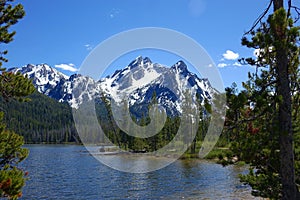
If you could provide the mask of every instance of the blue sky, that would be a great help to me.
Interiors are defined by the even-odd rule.
[[[68,67],[69,71],[60,70],[65,73],[71,74],[73,69],[78,69],[85,58],[97,45],[113,35],[133,28],[152,27],[161,27],[175,30],[187,35],[203,46],[218,67],[225,86],[230,86],[232,82],[240,83],[247,80],[247,72],[254,69],[248,66],[240,66],[236,64],[238,58],[245,57],[252,55],[253,51],[241,46],[241,40],[243,33],[249,29],[258,15],[262,13],[268,4],[269,0],[144,0],[68,0],[32,0],[28,1],[20,1],[24,6],[27,16],[12,28],[17,31],[14,41],[4,47],[9,50],[7,67],[23,66],[29,63],[35,64],[46,63],[54,67]],[[178,60],[166,59],[162,56],[150,57],[152,61],[169,65],[173,64]],[[115,67],[125,67],[133,58],[127,58],[131,60],[123,59],[124,65]],[[112,67],[111,71],[116,70]]]

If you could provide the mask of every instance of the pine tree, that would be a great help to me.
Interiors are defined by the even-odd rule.
[[[21,147],[24,143],[23,137],[13,132],[6,130],[4,124],[0,123],[0,196],[9,198],[10,199],[16,199],[22,195],[21,190],[25,183],[25,172],[17,167],[18,164],[26,158],[28,154],[28,150]],[[5,69],[1,68],[2,73],[0,75],[0,95],[7,101],[13,99],[21,101],[29,100],[23,97],[35,92],[32,82],[26,77],[24,77],[20,74],[14,74],[6,71]],[[14,5],[12,0],[2,0],[0,3],[0,44],[6,44],[12,41],[15,34],[15,31],[11,32],[11,26],[15,24],[23,17],[25,13],[21,4]],[[7,59],[3,56],[9,53],[5,50],[0,53],[0,67],[2,66],[2,62],[7,62]],[[3,119],[3,112],[0,112],[0,121]]]
[[[18,22],[18,20],[23,18],[25,14],[25,13],[21,4],[16,4],[18,5],[14,6],[13,5],[14,0],[2,0],[0,3],[0,10],[1,14],[0,19],[0,44],[4,43],[5,45],[13,40],[13,36],[17,33],[14,31],[10,32],[10,27]],[[4,56],[9,52],[6,50],[0,52],[0,67],[2,66],[2,62],[7,62],[7,60]]]
[[[239,139],[240,144],[233,145],[232,149],[238,154],[240,158],[250,163],[255,170],[250,171],[250,175],[242,176],[242,181],[248,183],[255,189],[256,195],[278,199],[297,199],[298,192],[296,183],[293,141],[293,116],[292,107],[297,103],[293,95],[299,92],[299,48],[298,44],[300,35],[299,28],[294,26],[290,11],[292,7],[291,0],[288,1],[288,10],[283,9],[284,0],[271,0],[268,8],[258,20],[254,27],[247,33],[251,35],[251,38],[243,37],[242,44],[250,48],[254,48],[258,52],[256,60],[252,58],[244,59],[246,63],[256,66],[257,72],[249,75],[249,80],[244,85],[245,91],[236,96],[232,94],[230,100],[243,100],[230,105],[237,106],[236,110],[238,115],[238,119],[233,119],[236,125],[234,130],[245,139]],[[267,22],[262,22],[263,18],[273,4],[274,11],[268,18]],[[255,26],[260,23],[260,27],[255,31]]]

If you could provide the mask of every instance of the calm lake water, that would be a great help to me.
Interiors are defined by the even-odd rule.
[[[116,171],[102,164],[89,154],[82,152],[86,149],[82,146],[62,145],[29,145],[30,152],[29,156],[22,165],[23,170],[29,171],[29,179],[24,187],[22,199],[58,199],[62,200],[69,199],[91,200],[110,199],[254,199],[250,194],[250,188],[239,183],[238,174],[245,172],[245,168],[234,166],[223,167],[212,162],[196,160],[192,161],[177,161],[165,168],[153,172],[142,174],[134,174]]]

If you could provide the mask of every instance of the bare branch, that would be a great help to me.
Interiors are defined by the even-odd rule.
[[[289,18],[291,14],[291,10],[292,4],[291,0],[288,0],[288,7],[287,18]]]
[[[300,18],[300,8],[299,8],[295,6],[291,6],[291,9],[292,7],[297,14],[296,18],[295,16],[295,22],[294,20],[295,24]]]
[[[270,9],[272,5],[273,1],[274,0],[270,0],[270,2],[268,6],[265,10],[255,21],[253,25],[250,30],[245,33],[244,35],[247,35],[253,31],[254,31],[254,30],[257,26],[260,22],[261,23],[262,20],[266,15]]]

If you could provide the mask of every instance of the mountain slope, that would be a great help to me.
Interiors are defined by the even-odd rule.
[[[195,74],[190,72],[183,61],[179,61],[171,67],[164,66],[158,63],[154,63],[147,57],[144,58],[140,56],[134,60],[127,66],[121,70],[117,70],[114,74],[98,81],[86,76],[78,74],[74,74],[69,77],[65,75],[53,68],[45,64],[39,65],[28,65],[21,68],[15,68],[10,70],[13,72],[20,72],[27,75],[32,79],[34,84],[39,92],[57,100],[60,102],[67,102],[72,108],[78,108],[84,101],[93,99],[101,94],[117,103],[120,103],[125,100],[129,103],[132,112],[138,116],[146,110],[153,97],[156,96],[156,101],[164,107],[169,115],[176,115],[181,113],[181,106],[184,99],[184,95],[188,91],[193,97],[193,101],[203,101],[203,99],[211,99],[216,91],[211,86],[207,79],[201,79]]]
[[[15,72],[13,73],[19,72],[25,75],[26,74],[31,79],[32,79],[33,83],[39,92],[48,96],[49,96],[50,92],[56,87],[56,85],[65,80],[69,78],[69,77],[60,72],[46,64],[42,64],[36,65],[29,64],[21,68],[12,68],[7,71],[9,71]]]
[[[8,129],[12,130],[21,135],[24,136],[26,143],[39,143],[43,142],[50,143],[76,142],[80,141],[76,131],[72,116],[72,112],[70,106],[66,103],[60,103],[53,99],[42,94],[38,92],[36,92],[28,97],[32,100],[28,102],[9,101],[8,103],[0,98],[0,105],[4,112],[5,112],[4,119]]]

